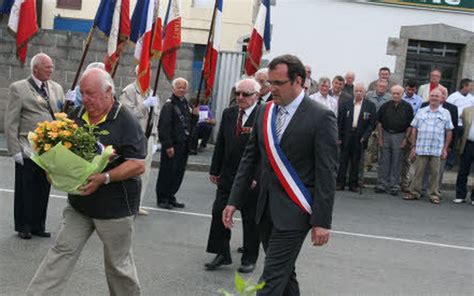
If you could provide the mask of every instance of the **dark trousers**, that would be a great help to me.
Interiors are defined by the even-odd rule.
[[[459,169],[456,182],[456,199],[466,199],[467,191],[467,185],[468,177],[470,173],[472,164],[474,160],[474,142],[468,140],[465,145],[464,150],[461,156]],[[471,201],[474,197],[474,187],[471,193]]]
[[[194,133],[192,141],[192,145],[191,150],[197,150],[198,146],[199,139],[201,139],[200,147],[206,147],[212,133],[213,126],[206,124],[201,124],[197,126],[197,131]]]
[[[358,180],[359,174],[359,170],[361,158],[361,152],[362,146],[360,142],[360,138],[356,132],[350,132],[349,138],[346,143],[343,142],[340,156],[339,171],[338,169],[337,181],[338,185],[346,186],[346,176],[348,167],[350,167],[349,180],[349,187],[355,187],[359,186]]]
[[[157,203],[171,203],[176,201],[175,195],[179,189],[183,180],[188,158],[188,148],[184,145],[174,145],[174,156],[170,158],[167,154],[165,149],[161,149],[160,165],[158,177],[156,185]]]
[[[216,197],[213,205],[211,226],[209,234],[207,247],[206,251],[210,253],[219,254],[230,258],[230,245],[231,231],[225,228],[222,222],[222,213],[227,204],[229,196],[229,192],[225,192],[218,189],[216,192]],[[242,217],[244,239],[243,246],[244,251],[242,255],[241,262],[244,265],[256,263],[258,257],[260,240],[257,228],[255,221],[256,205],[259,191],[256,187],[254,190],[250,190],[248,200],[241,211]]]
[[[48,182],[45,171],[29,159],[24,158],[24,165],[15,164],[15,181],[14,204],[14,209],[15,231],[20,232],[41,232],[45,231],[45,223],[47,214],[47,210],[50,191],[50,184]]]
[[[295,296],[300,295],[298,280],[296,279],[295,264],[303,243],[307,235],[310,228],[298,230],[280,230],[274,227],[269,211],[268,205],[266,211],[259,225],[262,243],[266,254],[263,273],[260,280],[266,283],[263,289],[256,293],[260,296]]]
[[[463,126],[458,126],[458,127],[454,132],[456,133],[455,138],[454,144],[452,149],[449,149],[447,158],[445,164],[446,168],[450,169],[455,165],[456,159],[456,152],[458,145],[459,145],[463,135],[464,131],[464,130]]]

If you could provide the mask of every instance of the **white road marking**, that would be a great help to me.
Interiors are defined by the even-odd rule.
[[[331,233],[340,235],[360,237],[374,239],[393,241],[430,246],[437,247],[455,249],[461,250],[474,251],[474,247],[463,246],[457,245],[436,243],[434,242],[415,240],[384,236],[373,235],[335,230],[331,230]],[[207,218],[212,218],[212,215],[192,212],[171,210],[163,209],[152,207],[143,206],[144,209],[152,211],[184,215],[200,217]],[[68,196],[51,194],[50,196],[54,198],[63,199],[67,199]],[[0,188],[0,192],[14,193],[14,190],[8,189]],[[242,219],[235,218],[236,221],[240,221]]]

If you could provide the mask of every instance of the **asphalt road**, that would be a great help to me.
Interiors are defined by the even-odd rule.
[[[304,246],[297,263],[297,273],[303,295],[474,295],[474,207],[468,204],[452,205],[453,192],[445,192],[441,205],[432,205],[426,200],[411,202],[385,195],[377,195],[369,188],[364,195],[345,192],[337,194],[333,219],[333,234],[329,245],[321,248],[312,247],[308,239]],[[143,205],[150,207],[150,216],[137,218],[133,248],[142,288],[143,295],[220,295],[217,291],[221,288],[232,289],[233,276],[240,263],[240,256],[235,251],[242,241],[241,226],[237,223],[232,242],[234,264],[209,273],[202,266],[214,256],[205,253],[214,189],[207,180],[207,174],[198,172],[187,172],[184,183],[177,197],[187,205],[183,212],[160,210],[155,208],[154,181],[148,189],[149,193]],[[22,295],[40,262],[54,239],[34,238],[29,241],[20,240],[13,231],[13,162],[7,158],[0,158],[0,295]],[[103,266],[102,244],[95,234],[85,247],[64,295],[108,295]],[[61,212],[66,202],[63,193],[53,192],[49,207],[47,227],[56,236],[61,220]],[[248,277],[258,280],[263,264],[263,251],[256,271]],[[151,179],[156,180],[156,168]]]

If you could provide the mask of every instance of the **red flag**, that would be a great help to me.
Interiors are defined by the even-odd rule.
[[[271,36],[270,35],[270,4],[269,0],[263,0],[261,3],[251,36],[247,49],[247,57],[245,63],[245,71],[247,75],[251,76],[257,71],[260,66],[262,55],[264,51],[269,51],[270,49]]]
[[[220,49],[221,31],[221,25],[223,4],[223,0],[217,0],[217,3],[214,22],[214,27],[210,29],[212,29],[212,40],[207,46],[206,56],[204,62],[204,77],[206,82],[205,97],[208,97],[212,94],[215,78],[218,57],[218,53]]]
[[[27,52],[27,44],[30,39],[37,33],[38,29],[36,14],[36,0],[16,0],[11,7],[9,20],[8,21],[8,27],[13,33],[16,37],[17,55],[22,65],[25,61]]]
[[[114,12],[113,11],[111,22],[111,27],[108,38],[107,55],[105,59],[105,66],[107,71],[111,73],[116,66],[120,56],[126,43],[129,38],[130,34],[130,5],[129,0],[116,0]]]
[[[171,0],[170,6],[169,21],[168,21],[164,30],[165,34],[163,42],[163,51],[161,59],[162,63],[163,70],[169,80],[173,79],[176,67],[176,63],[177,51],[181,45],[181,18],[179,2],[178,0]]]

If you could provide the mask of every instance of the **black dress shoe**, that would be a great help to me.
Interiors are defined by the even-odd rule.
[[[185,204],[184,203],[180,203],[176,201],[175,201],[171,203],[171,206],[177,208],[184,208],[185,206]]]
[[[214,270],[223,265],[230,265],[232,262],[231,258],[222,255],[218,255],[210,262],[205,264],[205,269],[208,270]]]
[[[27,240],[32,238],[32,237],[31,233],[27,232],[18,232],[18,236],[22,239],[23,239]]]
[[[31,234],[35,236],[47,238],[51,237],[51,233],[49,232],[43,231],[39,231],[37,232],[32,232]]]
[[[377,193],[385,193],[386,191],[387,190],[377,187],[375,187],[374,192]]]
[[[249,273],[253,272],[255,268],[255,264],[243,264],[238,268],[238,272],[243,273]]]
[[[244,247],[238,247],[237,252],[240,253],[244,253]]]
[[[165,209],[168,209],[169,210],[173,208],[171,204],[167,202],[159,202],[158,205],[158,207]]]
[[[336,190],[339,191],[344,191],[345,187],[344,185],[340,184],[339,183],[336,187]]]

